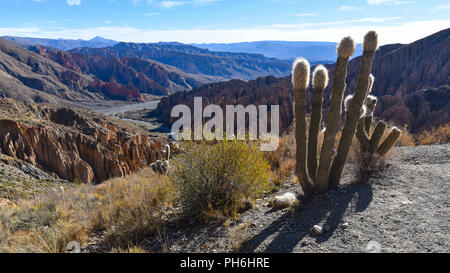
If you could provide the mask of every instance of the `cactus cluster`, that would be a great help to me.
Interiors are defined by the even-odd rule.
[[[387,128],[387,124],[383,121],[378,121],[372,134],[371,133],[371,129],[373,118],[373,111],[376,107],[377,99],[376,97],[370,95],[366,98],[365,105],[368,110],[367,114],[358,121],[356,137],[360,143],[363,154],[367,154],[372,157],[382,157],[386,155],[389,151],[395,144],[399,138],[401,134],[401,130],[396,127],[392,128],[389,134],[381,144],[380,143],[383,136]]]
[[[335,68],[334,80],[323,143],[320,152],[318,146],[318,136],[322,121],[322,108],[324,91],[328,84],[328,70],[319,64],[313,72],[313,93],[309,134],[307,128],[307,92],[310,81],[310,66],[307,60],[300,58],[293,63],[292,80],[295,91],[296,138],[297,146],[297,164],[296,168],[300,183],[306,196],[316,193],[323,193],[338,186],[349,151],[356,132],[365,150],[384,155],[398,140],[399,130],[394,128],[388,138],[380,145],[379,144],[386,128],[386,123],[380,121],[370,139],[368,135],[373,118],[373,114],[376,104],[376,98],[369,95],[375,79],[370,73],[374,56],[378,46],[378,37],[376,32],[370,31],[364,36],[364,49],[355,93],[345,99],[345,106],[346,118],[337,152],[334,149],[336,138],[339,128],[346,85],[347,71],[350,58],[355,52],[356,44],[351,37],[344,37],[337,48],[338,57]]]

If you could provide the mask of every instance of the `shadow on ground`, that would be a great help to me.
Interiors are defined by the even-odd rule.
[[[336,191],[331,191],[324,195],[317,196],[308,202],[300,205],[294,211],[289,211],[273,222],[258,234],[247,241],[240,250],[242,252],[257,252],[262,251],[270,253],[290,253],[306,236],[310,235],[314,237],[317,244],[327,241],[334,233],[339,226],[346,211],[350,209],[354,212],[362,212],[368,207],[373,198],[372,187],[368,184],[350,184]],[[319,225],[324,228],[323,234],[319,235],[310,232],[315,225]],[[267,239],[271,240],[265,249],[261,245]],[[274,239],[268,238],[276,234]],[[271,211],[266,213],[272,213]]]

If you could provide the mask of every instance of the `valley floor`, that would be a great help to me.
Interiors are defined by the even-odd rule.
[[[240,215],[237,221],[215,226],[191,227],[172,234],[167,234],[163,243],[153,243],[150,250],[174,252],[267,252],[273,253],[302,252],[365,252],[369,251],[394,252],[450,252],[450,171],[450,144],[397,148],[384,171],[372,176],[367,186],[353,183],[355,178],[347,174],[342,188],[329,194],[315,197],[312,201],[293,210],[289,209],[274,211],[267,207],[268,199],[258,200],[252,209]],[[299,185],[287,182],[281,192],[300,192]],[[319,235],[311,230],[316,225],[323,227],[323,234]]]

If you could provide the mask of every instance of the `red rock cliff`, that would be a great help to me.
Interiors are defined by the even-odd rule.
[[[110,178],[124,176],[146,166],[160,158],[160,152],[163,148],[161,142],[146,135],[118,125],[111,122],[85,116],[82,111],[63,108],[50,108],[38,106],[43,122],[21,122],[11,119],[0,119],[0,153],[21,159],[61,178],[71,181],[80,181],[86,183],[98,183]]]

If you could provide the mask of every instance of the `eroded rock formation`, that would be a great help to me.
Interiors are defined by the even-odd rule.
[[[120,177],[136,171],[146,166],[160,158],[159,152],[163,146],[160,142],[135,128],[123,126],[111,119],[106,118],[102,119],[94,114],[78,110],[39,105],[34,107],[37,111],[33,113],[28,112],[34,119],[24,120],[11,117],[0,119],[0,153],[23,160],[61,178],[71,181],[79,181],[85,183],[98,183],[113,177]],[[23,105],[15,102],[11,105],[20,107]]]

